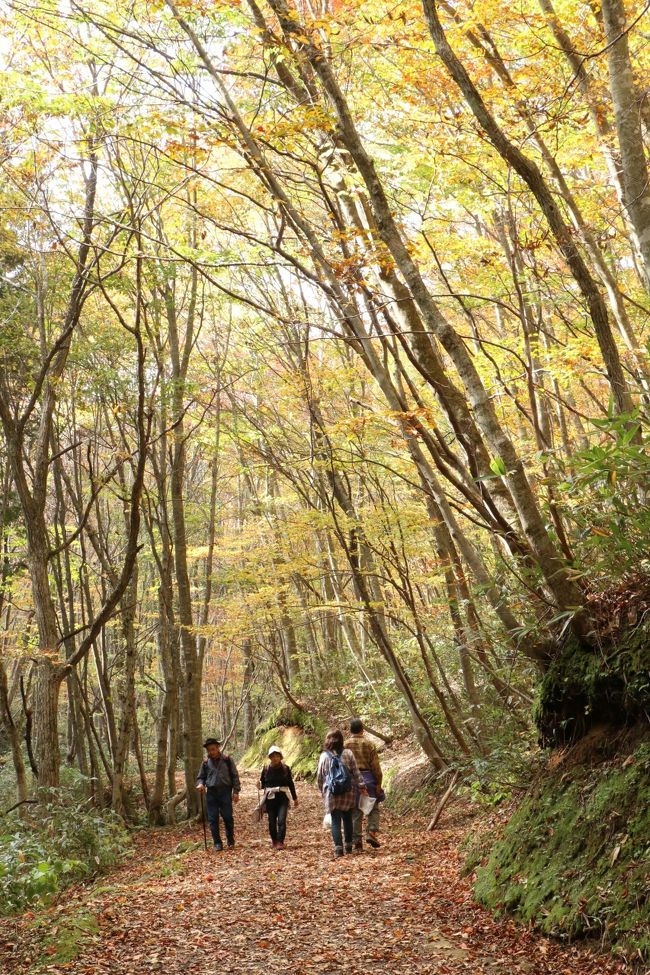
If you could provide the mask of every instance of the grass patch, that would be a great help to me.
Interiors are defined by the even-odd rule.
[[[86,895],[88,899],[94,899],[108,895],[113,894],[122,889],[122,885],[106,883],[107,884],[101,884],[95,885],[87,891]]]
[[[86,910],[82,910],[62,919],[52,928],[48,928],[48,932],[42,943],[41,956],[30,966],[30,973],[34,975],[48,968],[63,965],[68,965],[84,954],[89,940],[99,933],[99,924],[96,916]],[[41,919],[37,927],[42,927],[44,923]]]
[[[137,881],[138,884],[146,880],[151,880],[178,875],[183,873],[187,868],[188,864],[184,854],[168,856],[164,859],[153,863],[148,869],[141,873]]]

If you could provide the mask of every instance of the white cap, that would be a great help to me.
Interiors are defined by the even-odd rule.
[[[273,753],[282,755],[282,753],[281,749],[274,745],[269,748],[268,753],[268,757],[270,757]]]

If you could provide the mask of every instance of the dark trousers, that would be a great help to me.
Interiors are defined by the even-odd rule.
[[[331,812],[331,833],[335,847],[343,848],[343,836],[344,834],[346,848],[352,845],[353,829],[352,810],[342,810],[336,809]]]
[[[284,842],[286,834],[286,824],[289,805],[288,797],[284,793],[280,793],[271,799],[267,799],[268,824],[270,836],[273,842]]]
[[[223,820],[228,844],[234,843],[234,822],[231,790],[223,790],[211,787],[206,791],[207,809],[207,815],[214,844],[221,843],[219,824],[219,814]]]

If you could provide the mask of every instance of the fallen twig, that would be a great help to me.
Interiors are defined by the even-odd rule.
[[[427,827],[427,831],[431,831],[435,828],[444,808],[448,801],[457,783],[460,776],[460,772],[458,769],[454,774],[450,783],[447,789],[440,800],[432,818]]]
[[[26,799],[16,803],[0,814],[0,817],[4,817],[17,808],[25,804],[37,804],[38,800],[34,799]]]

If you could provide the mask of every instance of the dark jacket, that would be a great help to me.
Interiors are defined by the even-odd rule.
[[[262,788],[288,787],[291,793],[293,800],[297,801],[297,796],[291,770],[288,766],[283,763],[278,767],[274,767],[270,764],[265,766],[262,770],[260,777]]]
[[[197,785],[202,784],[210,788],[216,788],[224,791],[232,789],[235,793],[240,793],[240,779],[234,761],[228,756],[222,755],[216,761],[211,758],[205,759],[202,763],[197,776]]]

